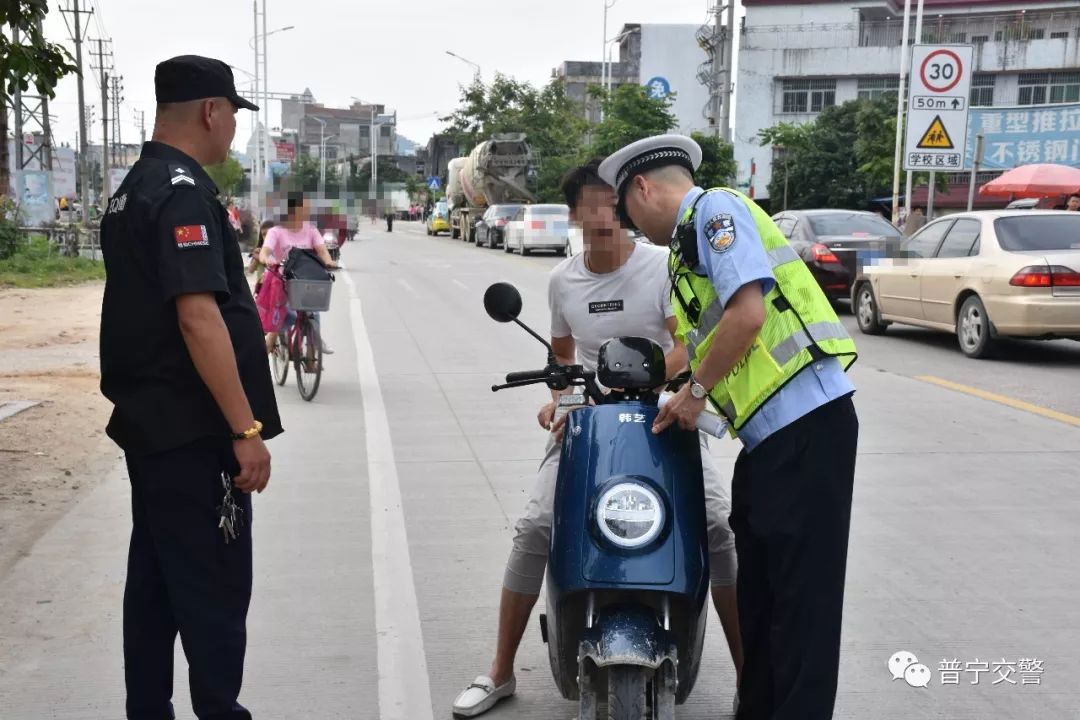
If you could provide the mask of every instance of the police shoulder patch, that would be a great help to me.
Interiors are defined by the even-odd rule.
[[[735,243],[736,235],[734,221],[732,215],[728,213],[719,213],[710,218],[705,225],[704,230],[707,241],[714,252],[721,253],[726,251]]]
[[[173,186],[196,186],[196,181],[187,168],[178,164],[169,164],[169,171],[170,181]]]

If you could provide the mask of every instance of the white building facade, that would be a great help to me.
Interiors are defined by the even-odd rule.
[[[710,91],[699,78],[700,68],[709,58],[696,37],[702,26],[690,24],[625,24],[619,34],[618,57],[611,60],[610,73],[612,89],[625,84],[645,85],[656,96],[675,95],[671,110],[677,123],[673,131],[687,135],[694,131],[710,131],[709,115]],[[564,61],[551,75],[564,79],[570,97],[582,104],[585,117],[592,122],[600,121],[599,107],[588,97],[588,86],[601,84],[602,63],[595,61]]]
[[[767,198],[775,148],[760,145],[759,131],[782,122],[801,123],[812,121],[826,107],[898,91],[903,23],[903,0],[871,0],[853,3],[828,0],[743,0],[746,13],[740,33],[736,92],[738,97],[734,138],[739,183],[757,198]],[[970,103],[972,107],[1026,106],[1080,102],[1080,4],[1074,0],[1047,2],[1015,0],[925,0],[922,42],[933,44],[973,44],[975,51]],[[913,0],[909,43],[915,43]],[[949,182],[965,183],[960,175]]]

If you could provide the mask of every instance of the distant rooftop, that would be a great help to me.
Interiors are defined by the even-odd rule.
[[[924,7],[933,8],[951,8],[980,9],[988,6],[1011,5],[1028,5],[1033,7],[1046,6],[1048,0],[924,0]],[[742,0],[743,5],[747,7],[781,5],[827,5],[840,4],[840,0]],[[903,0],[883,0],[882,4],[890,6],[901,13],[904,6]],[[915,2],[912,0],[912,13],[915,9]],[[1062,6],[1067,5],[1063,1]]]

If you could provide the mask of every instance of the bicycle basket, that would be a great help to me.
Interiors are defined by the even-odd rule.
[[[288,308],[295,311],[316,312],[323,312],[329,310],[333,282],[329,280],[306,280],[293,278],[287,281]]]

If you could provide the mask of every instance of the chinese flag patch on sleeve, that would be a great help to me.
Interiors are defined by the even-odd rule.
[[[202,247],[209,246],[209,242],[207,230],[205,225],[187,225],[174,227],[174,237],[178,248],[184,249],[194,247]]]

